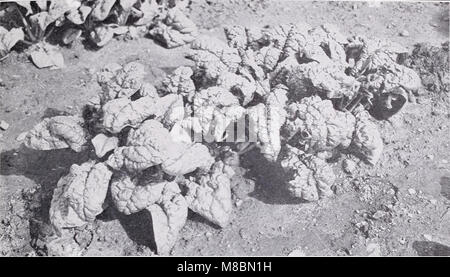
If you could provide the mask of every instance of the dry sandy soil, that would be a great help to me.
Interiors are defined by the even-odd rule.
[[[314,203],[300,203],[290,198],[277,188],[277,177],[272,165],[259,162],[255,153],[250,152],[241,162],[247,166],[249,179],[234,196],[235,207],[231,224],[227,228],[218,229],[191,213],[172,254],[177,255],[328,255],[450,255],[450,98],[447,92],[424,92],[388,121],[380,121],[379,126],[386,146],[381,160],[375,168],[361,165],[351,174],[342,173],[340,162],[336,163],[336,172],[339,177],[333,197]],[[63,50],[67,67],[60,70],[39,70],[32,65],[24,54],[14,52],[0,64],[0,118],[12,125],[5,131],[0,131],[1,166],[0,171],[0,256],[45,255],[38,238],[46,235],[39,221],[46,221],[50,195],[59,177],[67,173],[71,164],[83,162],[87,157],[68,151],[37,152],[23,148],[16,139],[20,133],[28,130],[42,118],[61,113],[74,113],[80,110],[87,99],[97,94],[99,89],[93,74],[108,62],[126,62],[136,60],[146,65],[149,80],[157,81],[166,73],[181,65],[190,64],[184,57],[188,46],[170,50],[162,48],[147,37],[126,41],[119,38],[97,51],[87,49],[81,42]],[[196,0],[190,5],[188,14],[199,26],[202,33],[223,38],[222,26],[235,24],[264,26],[270,24],[304,21],[313,26],[328,22],[339,26],[343,33],[372,35],[398,42],[412,49],[414,44],[425,41],[437,46],[449,39],[449,3],[383,3],[376,8],[361,2],[333,2],[241,1]],[[110,207],[94,225],[73,232],[76,242],[86,248],[85,255],[153,255],[148,227],[138,224],[140,215],[122,217]],[[406,30],[409,36],[399,36]]]

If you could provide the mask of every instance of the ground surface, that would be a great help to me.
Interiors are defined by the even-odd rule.
[[[253,165],[251,179],[256,181],[246,183],[241,190],[235,193],[235,207],[231,224],[226,229],[219,229],[191,214],[172,253],[178,255],[317,255],[450,255],[450,102],[448,93],[424,93],[388,121],[379,122],[385,145],[383,157],[376,167],[372,168],[362,165],[351,175],[343,174],[338,162],[335,171],[340,174],[335,196],[317,203],[299,203],[285,196],[277,187],[276,178],[267,171],[272,165],[252,162],[256,153],[249,153],[242,162]],[[108,62],[124,62],[136,60],[146,65],[149,79],[156,81],[179,65],[190,64],[183,56],[188,47],[167,50],[145,38],[129,41],[115,40],[97,52],[89,50],[80,43],[63,50],[67,68],[57,71],[36,69],[23,54],[13,53],[0,64],[0,118],[12,125],[5,131],[0,131],[1,166],[0,171],[0,255],[37,255],[31,246],[38,242],[30,242],[30,235],[34,236],[36,221],[29,221],[29,210],[39,210],[41,220],[45,221],[48,197],[60,176],[67,173],[70,164],[81,162],[87,158],[67,151],[38,152],[24,149],[16,139],[20,133],[28,130],[42,118],[62,112],[76,113],[87,99],[97,94],[99,88],[93,78],[95,72]],[[414,43],[426,41],[438,46],[449,39],[448,21],[449,5],[434,3],[383,3],[378,7],[370,7],[367,3],[260,1],[197,1],[191,3],[189,16],[200,26],[202,33],[223,37],[222,26],[235,24],[260,25],[305,21],[313,26],[328,22],[337,25],[346,34],[367,34],[398,42],[412,49]],[[109,208],[95,225],[76,233],[77,242],[88,246],[85,255],[152,255],[152,250],[142,245],[148,244],[145,226],[139,226],[139,214],[128,218],[119,216]],[[406,30],[409,36],[399,36]],[[34,191],[41,191],[37,197]]]

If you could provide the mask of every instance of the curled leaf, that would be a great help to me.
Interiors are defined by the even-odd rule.
[[[162,170],[166,173],[173,176],[180,176],[192,172],[198,168],[207,169],[214,163],[214,159],[209,152],[208,148],[206,146],[199,143],[189,145],[176,157],[171,157],[162,163]]]
[[[97,157],[101,158],[107,153],[112,150],[113,150],[118,147],[119,141],[117,137],[109,137],[103,134],[98,134],[98,135],[94,137],[91,141],[91,142],[94,147],[95,152],[97,156]]]
[[[13,28],[9,31],[4,28],[0,25],[0,59],[8,53],[15,44],[22,40],[24,40],[24,34],[21,28]]]
[[[185,224],[188,212],[188,206],[185,199],[181,194],[180,190],[177,184],[172,182],[167,184],[164,189],[162,196],[158,203],[150,206],[146,209],[151,213],[153,232],[158,254],[167,255],[173,247],[177,240],[179,232]]]
[[[112,27],[108,26],[104,25],[106,26],[99,26],[95,27],[90,33],[89,32],[91,41],[97,45],[98,47],[102,47],[106,45],[114,36],[114,30]]]
[[[92,19],[96,21],[104,21],[109,15],[114,4],[115,4],[116,0],[96,0],[91,15]]]
[[[40,43],[33,45],[30,49],[30,57],[34,64],[39,68],[45,68],[50,67],[50,69],[55,69],[64,68],[64,59],[62,54],[56,46],[51,45],[47,43]]]
[[[375,123],[370,120],[370,116],[368,112],[361,108],[355,111],[356,125],[354,136],[352,142],[351,147],[356,155],[361,158],[368,163],[372,165],[376,164],[380,158],[383,150],[383,142],[381,136]]]
[[[74,24],[79,25],[83,24],[84,23],[91,12],[92,11],[92,7],[84,5],[83,5],[78,8],[79,9],[74,9],[69,12],[68,13],[66,16],[67,19]]]
[[[120,98],[109,101],[103,107],[103,126],[112,133],[117,133],[127,126],[135,126],[141,123],[143,120],[152,115],[157,118],[164,119],[170,124],[184,117],[184,111],[182,97],[174,94],[159,98],[152,98],[148,96],[139,98],[138,100],[132,101],[127,98]]]
[[[62,37],[62,42],[65,44],[70,44],[76,40],[81,36],[83,30],[74,28],[70,28],[66,30],[65,30]]]

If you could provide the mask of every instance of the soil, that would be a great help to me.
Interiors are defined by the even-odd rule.
[[[434,85],[432,90],[423,90],[398,113],[388,120],[378,122],[385,146],[381,161],[373,167],[358,163],[355,169],[347,168],[350,173],[344,173],[341,163],[344,157],[334,165],[339,178],[334,188],[335,195],[315,203],[303,203],[289,197],[281,189],[273,165],[264,163],[253,150],[242,158],[241,163],[247,165],[248,172],[243,172],[247,180],[237,180],[239,187],[235,189],[233,219],[228,227],[221,229],[191,213],[171,254],[183,256],[196,255],[363,255],[450,255],[450,96],[448,91]],[[75,113],[81,110],[86,101],[97,94],[99,88],[95,81],[95,72],[107,63],[138,61],[146,66],[149,81],[158,82],[164,74],[181,65],[192,64],[183,57],[189,46],[166,50],[146,37],[128,40],[118,38],[99,50],[87,49],[81,41],[62,50],[67,66],[62,70],[36,69],[23,53],[14,51],[0,63],[0,119],[10,123],[9,129],[0,132],[1,165],[0,170],[0,256],[30,256],[51,254],[43,242],[52,232],[45,227],[51,193],[59,178],[67,173],[71,164],[84,162],[89,157],[68,150],[48,151],[35,151],[24,148],[17,138],[45,117],[63,113]],[[437,47],[449,40],[449,3],[436,3],[388,2],[375,6],[362,2],[314,2],[219,0],[200,0],[191,2],[187,14],[200,27],[201,33],[224,38],[222,28],[227,25],[239,24],[247,26],[256,26],[303,21],[315,26],[325,23],[336,24],[344,34],[363,34],[386,39],[400,43],[412,51],[416,43],[425,42]],[[83,255],[154,255],[148,226],[139,225],[141,214],[125,217],[109,206],[95,223],[73,232],[73,241],[84,249]],[[448,75],[448,51],[446,63],[439,62]]]

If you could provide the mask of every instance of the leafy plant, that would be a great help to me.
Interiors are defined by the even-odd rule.
[[[141,32],[147,32],[153,37],[169,48],[180,46],[193,41],[197,35],[197,29],[194,23],[183,14],[182,10],[186,5],[185,1],[128,0],[64,0],[60,1],[21,1],[9,2],[4,4],[9,14],[14,20],[15,29],[10,30],[8,34],[6,30],[0,30],[0,39],[4,42],[0,44],[1,57],[5,55],[19,40],[30,46],[29,53],[32,60],[39,68],[46,67],[60,68],[64,66],[63,58],[58,48],[47,43],[47,39],[58,29],[62,31],[62,35],[60,39],[63,44],[70,44],[83,35],[97,47],[103,47],[116,35],[123,35],[129,33],[133,36],[138,36],[137,26]],[[23,29],[23,34],[19,32],[19,28]]]
[[[403,50],[381,41],[360,38],[347,40],[332,26],[311,27],[304,25],[282,25],[257,29],[250,29],[238,26],[225,29],[227,43],[208,37],[201,37],[192,43],[188,58],[194,61],[193,68],[182,66],[173,71],[157,87],[145,82],[144,65],[134,62],[125,65],[109,64],[99,72],[98,79],[101,89],[98,98],[87,106],[82,115],[53,117],[44,120],[28,133],[24,144],[32,149],[45,150],[67,148],[95,153],[87,163],[72,166],[69,174],[61,178],[53,195],[50,217],[51,224],[64,237],[65,229],[90,223],[102,212],[108,189],[116,209],[127,215],[144,210],[149,212],[158,253],[168,254],[186,220],[188,208],[224,229],[232,215],[231,182],[237,171],[239,156],[257,147],[269,163],[277,163],[285,170],[286,182],[280,179],[280,188],[288,191],[295,197],[311,202],[332,195],[331,187],[336,179],[329,158],[343,153],[352,154],[366,163],[375,165],[381,157],[383,146],[381,136],[369,110],[381,109],[386,117],[395,113],[392,102],[380,100],[385,96],[411,93],[420,87],[420,80],[414,71],[397,63],[396,58]]]

